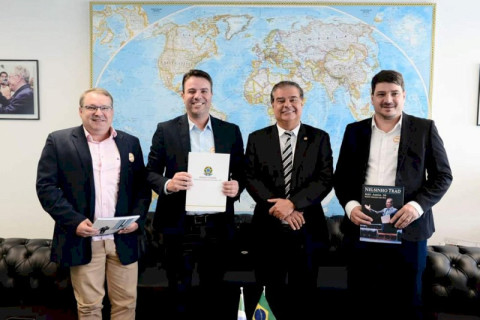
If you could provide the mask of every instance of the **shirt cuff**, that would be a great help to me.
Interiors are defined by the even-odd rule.
[[[167,187],[168,183],[173,179],[168,179],[164,186],[163,190],[164,192],[164,194],[168,195],[173,193],[174,192],[169,192],[167,189]]]
[[[347,203],[345,207],[345,211],[349,219],[350,219],[351,211],[356,207],[361,205],[358,201],[352,200]]]
[[[411,205],[417,210],[417,211],[419,215],[419,217],[422,216],[422,215],[424,212],[420,205],[416,202],[415,201],[411,201],[407,203]]]

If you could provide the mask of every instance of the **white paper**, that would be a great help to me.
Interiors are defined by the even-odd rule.
[[[230,154],[216,153],[211,153],[189,152],[188,171],[193,177],[193,185],[190,189],[186,191],[186,211],[209,212],[222,212],[226,211],[226,197],[222,191],[223,182],[228,181]]]
[[[100,235],[104,235],[111,234],[115,233],[124,228],[125,228],[137,220],[141,216],[137,215],[132,216],[127,216],[107,218],[99,218],[94,222],[93,227],[100,230]]]

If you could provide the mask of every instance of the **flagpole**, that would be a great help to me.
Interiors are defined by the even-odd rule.
[[[244,299],[243,292],[243,287],[240,287],[241,292],[239,302],[239,304],[237,316],[237,320],[247,320],[246,314],[245,311]]]

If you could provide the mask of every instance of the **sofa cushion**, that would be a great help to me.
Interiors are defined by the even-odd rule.
[[[424,299],[427,307],[440,311],[450,312],[460,310],[466,314],[480,315],[480,248],[450,245],[443,245],[441,246],[433,245],[428,247],[427,267],[424,277]]]

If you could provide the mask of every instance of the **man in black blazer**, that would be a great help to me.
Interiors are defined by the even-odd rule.
[[[34,114],[34,97],[33,90],[29,84],[30,74],[26,68],[22,66],[16,66],[13,72],[9,75],[8,82],[10,89],[14,93],[11,97],[7,98],[0,93],[0,114]]]
[[[147,165],[148,181],[151,187],[158,195],[158,200],[153,223],[156,231],[162,233],[166,251],[166,267],[169,286],[177,297],[177,318],[183,316],[184,306],[192,284],[192,274],[197,263],[201,291],[198,298],[200,311],[192,308],[193,316],[198,317],[198,312],[205,311],[204,316],[211,318],[222,313],[211,311],[223,306],[220,302],[225,296],[220,288],[226,268],[229,249],[234,229],[234,202],[238,200],[244,187],[244,153],[242,137],[238,126],[218,119],[210,115],[211,102],[213,97],[212,80],[209,74],[201,70],[191,70],[184,75],[182,83],[182,96],[186,109],[186,114],[165,122],[159,123],[153,137]],[[222,153],[230,154],[229,173],[230,180],[223,182],[223,194],[227,197],[226,212],[186,212],[186,192],[193,184],[192,176],[187,172],[189,152]]]
[[[111,313],[112,319],[134,319],[135,315],[138,272],[138,238],[141,232],[151,199],[151,191],[146,184],[146,174],[141,147],[138,139],[126,133],[114,130],[111,124],[114,114],[112,97],[106,90],[96,88],[85,91],[81,96],[79,112],[83,125],[54,132],[48,136],[38,164],[36,188],[38,197],[43,207],[55,221],[51,260],[69,268],[78,308],[79,319],[101,318],[105,279],[108,283],[108,295],[112,306]],[[139,215],[140,219],[113,235],[99,235],[99,230],[92,227],[96,218]]]
[[[256,279],[258,284],[267,286],[266,297],[274,314],[279,320],[300,318],[299,312],[306,312],[305,318],[315,318],[307,315],[313,310],[312,305],[308,299],[313,297],[316,286],[317,266],[315,262],[319,250],[328,238],[327,226],[321,202],[332,189],[333,169],[332,152],[328,133],[300,122],[303,108],[303,90],[296,82],[283,81],[276,84],[271,90],[271,103],[277,123],[273,125],[254,132],[249,135],[246,151],[246,164],[247,190],[256,203],[252,221],[255,239],[253,247]],[[292,150],[292,157],[285,155]],[[290,163],[293,158],[293,167]]]
[[[351,295],[352,312],[357,316],[362,313],[370,317],[409,319],[421,318],[421,297],[422,275],[426,265],[427,241],[434,231],[432,208],[445,194],[452,182],[452,175],[444,146],[433,121],[412,116],[403,112],[406,94],[402,74],[391,70],[383,70],[373,77],[371,98],[375,111],[373,118],[350,124],[346,128],[336,168],[334,183],[336,194],[346,213],[343,226],[345,244],[349,250],[348,267],[348,284]],[[404,187],[404,206],[398,210],[391,220],[395,227],[403,229],[402,241],[400,245],[359,242],[359,224],[371,224],[371,218],[362,213],[360,204],[362,184],[400,186]],[[373,308],[365,308],[366,304]]]

